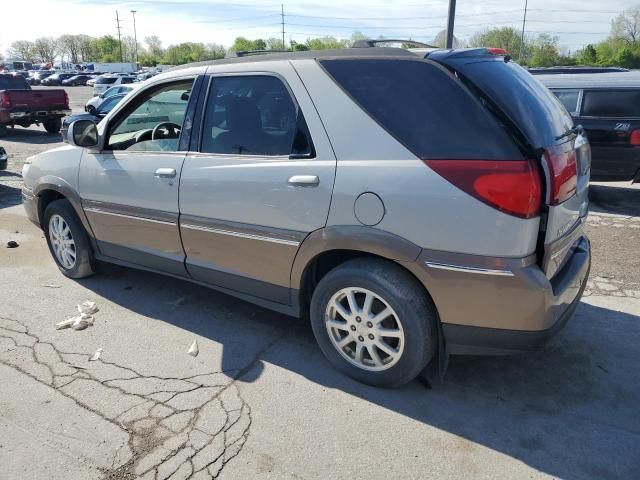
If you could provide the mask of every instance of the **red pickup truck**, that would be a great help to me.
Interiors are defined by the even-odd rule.
[[[42,124],[48,133],[59,133],[62,123],[61,118],[71,113],[68,96],[65,90],[61,89],[33,90],[22,76],[7,74],[0,74],[0,136],[6,134],[7,126],[13,126],[18,125],[26,128],[33,124]]]

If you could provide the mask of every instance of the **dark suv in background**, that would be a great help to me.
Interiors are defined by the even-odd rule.
[[[592,166],[591,175],[594,180],[623,180],[640,181],[640,72],[614,72],[616,73],[582,74],[539,75],[535,76],[554,93],[573,117],[575,124],[581,124],[587,133],[592,150]]]

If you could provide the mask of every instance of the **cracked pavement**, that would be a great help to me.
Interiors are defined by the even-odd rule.
[[[210,290],[175,279],[114,266],[104,266],[98,275],[77,282],[63,277],[52,262],[41,232],[28,222],[14,195],[25,151],[55,147],[56,143],[39,143],[43,138],[26,130],[2,142],[11,153],[9,174],[0,174],[0,479],[86,480],[212,478],[228,479],[425,478],[522,478],[619,479],[640,478],[640,428],[638,424],[640,319],[640,190],[607,184],[594,186],[594,209],[587,226],[595,254],[587,293],[567,327],[540,352],[513,357],[452,357],[446,378],[429,391],[417,381],[397,390],[376,389],[355,383],[331,369],[316,346],[309,325]],[[56,330],[54,324],[76,314],[75,305],[87,299],[99,303],[94,325],[82,331]],[[200,354],[195,359],[186,353],[195,338],[198,342]],[[17,240],[19,248],[4,249],[7,240]],[[103,353],[97,361],[88,360],[99,347]],[[83,93],[70,88],[72,98]]]

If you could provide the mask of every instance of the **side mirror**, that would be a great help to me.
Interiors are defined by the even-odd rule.
[[[96,115],[97,111],[96,107],[92,105],[89,105],[87,108],[87,112],[93,115]]]
[[[87,148],[96,147],[98,144],[98,133],[96,124],[90,120],[75,120],[69,127],[67,135],[68,143],[75,146]]]

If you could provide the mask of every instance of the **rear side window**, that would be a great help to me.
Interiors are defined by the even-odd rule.
[[[282,81],[274,76],[258,75],[254,76],[232,76],[215,78],[208,100],[200,152],[236,155],[264,155],[271,156],[312,155],[312,147],[304,119]]]
[[[30,88],[26,81],[23,77],[19,76],[7,75],[0,75],[0,90],[5,90],[28,89]]]
[[[584,91],[584,99],[583,116],[606,117],[640,117],[640,90],[616,90],[608,91],[602,90],[600,91]]]
[[[553,90],[553,92],[569,113],[577,115],[579,111],[579,104],[580,90]]]
[[[117,78],[113,77],[101,77],[103,78],[98,78],[95,83],[98,84],[112,84],[116,82]]]
[[[518,159],[522,156],[514,143],[492,115],[452,76],[442,68],[428,61],[388,59],[338,59],[319,62],[335,80],[367,113],[400,142],[418,157],[424,159]]]

